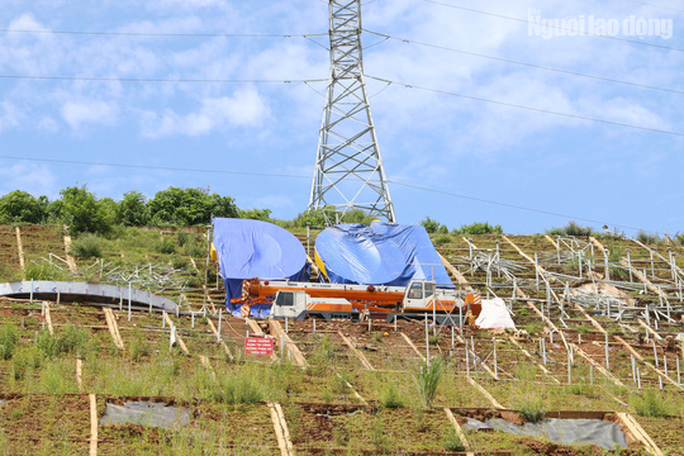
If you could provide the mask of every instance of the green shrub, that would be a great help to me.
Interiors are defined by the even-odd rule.
[[[176,248],[175,244],[172,240],[168,239],[164,239],[154,244],[154,249],[158,252],[162,254],[171,254],[175,253]]]
[[[438,233],[442,225],[441,223],[437,221],[432,219],[428,216],[428,217],[420,222],[420,226],[422,226],[427,232],[431,234]]]
[[[541,420],[544,416],[545,412],[541,398],[532,398],[530,399],[526,399],[519,402],[517,407],[520,414],[527,422],[535,423]]]
[[[443,439],[443,443],[445,450],[452,452],[464,452],[466,449],[464,445],[461,441],[456,430],[452,427],[448,427],[445,432]]]
[[[81,258],[102,257],[102,241],[98,236],[91,234],[85,234],[74,240],[71,246],[70,254],[75,257]]]
[[[258,403],[263,399],[263,395],[257,379],[244,374],[242,375],[230,376],[221,381],[213,395],[213,399],[219,402],[232,405],[246,404],[246,405]]]
[[[635,395],[632,400],[632,406],[637,414],[645,417],[660,418],[668,417],[671,413],[671,408],[663,394],[654,389],[646,389],[642,395]]]
[[[31,262],[27,264],[24,273],[25,280],[35,280],[58,281],[66,281],[71,277],[70,273],[65,270],[46,262],[42,261],[43,262]]]
[[[187,242],[190,237],[189,233],[185,231],[179,230],[176,235],[177,241],[178,246],[183,247]]]
[[[414,378],[418,387],[419,395],[425,407],[431,407],[433,401],[436,396],[438,386],[445,369],[445,363],[441,357],[437,357],[432,360],[430,364],[421,364],[418,368],[414,369]]]
[[[135,337],[129,345],[129,354],[132,360],[136,362],[140,362],[141,360],[149,355],[149,348],[147,344],[139,337]]]
[[[16,380],[22,380],[28,377],[29,370],[33,371],[41,367],[43,360],[43,353],[35,344],[28,347],[22,347],[16,350],[12,359],[11,372],[11,376]]]
[[[434,244],[439,245],[450,243],[452,242],[452,240],[451,236],[447,235],[442,235],[438,236],[433,240]]]
[[[554,228],[546,230],[546,234],[550,235],[571,236],[590,236],[594,233],[591,227],[583,227],[578,224],[574,221],[571,221],[562,228]]]
[[[179,270],[184,269],[188,267],[189,263],[185,258],[181,257],[174,257],[172,260],[172,267],[175,269]]]
[[[0,329],[0,359],[7,360],[12,358],[17,344],[19,340],[19,330],[14,324],[5,323]]]
[[[205,244],[202,240],[198,240],[194,238],[185,244],[183,250],[186,255],[194,258],[203,257],[207,254],[207,248]]]
[[[660,242],[660,237],[656,234],[650,234],[643,230],[640,230],[637,235],[637,240],[645,244],[656,244]]]
[[[404,401],[398,389],[394,383],[387,383],[381,394],[380,401],[383,407],[392,409],[404,407]]]
[[[327,364],[334,360],[336,355],[335,347],[326,334],[321,341],[314,351],[312,360],[314,365],[323,364]]]
[[[88,351],[88,342],[90,338],[90,334],[87,330],[68,324],[56,335],[52,335],[46,331],[41,331],[38,336],[37,343],[38,348],[48,357],[54,357],[63,354],[69,354],[74,353],[84,358]]]
[[[503,230],[501,225],[492,226],[487,222],[484,223],[476,222],[470,225],[463,225],[458,229],[453,229],[452,234],[464,235],[465,234],[471,235],[494,234],[503,234]]]

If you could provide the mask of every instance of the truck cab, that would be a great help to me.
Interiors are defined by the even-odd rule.
[[[406,290],[402,304],[403,306],[402,312],[422,312],[427,311],[450,312],[455,306],[459,307],[463,306],[463,300],[457,297],[455,291],[448,289],[441,289],[437,288],[435,282],[429,281],[421,281],[417,280],[410,283]]]
[[[354,310],[352,305],[347,299],[339,298],[313,298],[304,291],[298,290],[280,290],[276,292],[271,310],[271,318],[290,318],[300,320],[310,317],[315,318],[317,317],[328,320],[335,319],[358,319],[359,315],[358,311]]]

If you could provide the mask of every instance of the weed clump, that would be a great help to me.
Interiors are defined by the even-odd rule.
[[[394,383],[388,383],[383,390],[381,394],[380,401],[383,407],[391,409],[401,408],[404,407],[404,401],[398,389]]]
[[[46,262],[37,263],[32,261],[26,267],[24,274],[26,280],[32,280],[63,281],[68,280],[70,274],[56,266]]]
[[[545,413],[542,400],[540,398],[524,399],[518,405],[518,410],[520,414],[527,422],[534,423],[538,422],[544,417]]]
[[[491,225],[487,222],[482,223],[480,222],[476,222],[469,225],[463,225],[458,229],[452,230],[452,234],[461,235],[471,235],[494,234],[503,234],[503,230],[501,225]]]
[[[453,427],[449,427],[444,434],[443,443],[445,450],[452,452],[463,452],[467,450],[464,445],[461,441],[456,431]]]
[[[140,362],[141,360],[149,355],[149,347],[140,337],[136,337],[129,345],[129,353],[132,360],[136,362]]]
[[[81,236],[74,241],[71,246],[70,253],[72,256],[81,258],[102,257],[102,242],[99,237],[91,234],[87,234],[82,236]]]
[[[68,354],[75,353],[83,358],[88,350],[89,333],[84,329],[68,324],[59,335],[51,335],[49,332],[43,331],[39,334],[36,345],[44,353],[46,357],[50,358],[64,354]]]
[[[632,401],[632,406],[637,414],[645,417],[660,418],[664,418],[670,415],[670,407],[663,395],[654,389],[648,389],[644,391],[643,395],[635,395]]]
[[[639,230],[638,234],[637,235],[637,240],[645,244],[655,244],[660,243],[660,239],[658,235],[656,234],[651,234],[643,230]]]
[[[172,240],[168,239],[164,239],[154,245],[154,249],[158,252],[162,254],[171,254],[175,253],[176,248],[175,244]]]
[[[213,393],[213,399],[219,402],[231,405],[248,405],[260,402],[263,398],[263,394],[257,382],[253,379],[244,375],[238,376],[230,376],[222,380],[217,388]]]
[[[451,236],[447,235],[442,235],[438,236],[433,240],[434,244],[438,245],[447,244],[452,242],[452,240]]]
[[[0,329],[0,359],[4,360],[8,360],[12,358],[17,344],[19,340],[19,330],[15,325],[6,323]]]
[[[583,227],[578,224],[574,221],[571,221],[562,228],[553,228],[546,231],[546,234],[550,235],[563,236],[590,236],[594,233],[591,227]]]
[[[414,378],[418,387],[419,395],[425,407],[431,407],[432,404],[436,396],[438,386],[445,369],[445,365],[444,360],[440,357],[436,357],[428,364],[422,365],[414,370]]]

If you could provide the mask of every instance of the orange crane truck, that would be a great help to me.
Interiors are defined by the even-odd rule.
[[[423,318],[427,312],[440,322],[461,315],[472,321],[479,315],[481,308],[481,296],[476,293],[467,293],[451,289],[437,288],[435,282],[419,280],[412,281],[407,287],[401,287],[378,285],[358,285],[278,281],[252,279],[243,281],[242,297],[232,300],[232,304],[241,304],[241,314],[249,315],[251,305],[264,304],[272,304],[271,317],[301,319],[309,317],[317,317],[327,319],[339,319],[386,318],[389,323],[396,318]]]

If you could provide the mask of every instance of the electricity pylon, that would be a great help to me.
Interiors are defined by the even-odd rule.
[[[396,222],[393,205],[389,194],[388,183],[381,158],[364,80],[361,37],[361,0],[329,0],[330,26],[330,52],[331,66],[329,79],[309,204],[310,210],[334,206],[337,212],[343,214],[351,209],[362,209],[371,215],[381,217],[392,223]]]

